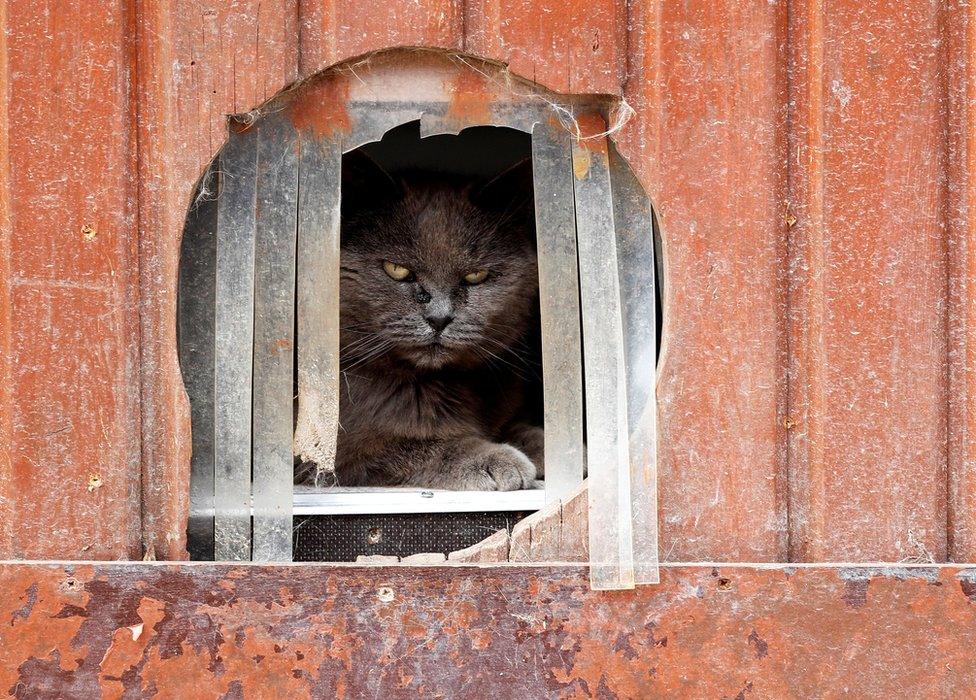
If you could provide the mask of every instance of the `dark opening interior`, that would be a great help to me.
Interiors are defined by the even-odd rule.
[[[364,145],[360,149],[389,172],[413,169],[450,174],[467,179],[487,179],[502,172],[531,155],[531,137],[528,133],[504,127],[482,126],[469,128],[456,135],[438,135],[420,138],[420,122],[414,121],[391,129],[380,141]]]
[[[403,557],[419,553],[448,553],[473,545],[502,528],[510,528],[528,512],[493,511],[489,512],[358,515],[317,515],[296,517],[294,531],[294,560],[299,561],[354,561],[358,555],[391,555]],[[531,138],[529,134],[509,128],[488,126],[469,128],[456,135],[438,135],[421,138],[419,122],[410,122],[388,131],[381,141],[370,143],[358,149],[392,176],[408,170],[447,176],[459,182],[476,182],[488,181],[531,156]],[[357,197],[362,193],[343,191],[343,197]],[[530,204],[532,195],[530,182],[526,195]],[[344,156],[344,169],[351,158],[354,154]]]

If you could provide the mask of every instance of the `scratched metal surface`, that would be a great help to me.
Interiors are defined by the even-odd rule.
[[[44,0],[1,5],[0,63],[0,255],[0,551],[12,556],[134,557],[145,543],[160,557],[184,557],[189,465],[189,415],[175,353],[175,294],[179,241],[194,184],[222,143],[224,115],[251,110],[300,77],[389,46],[436,46],[506,62],[512,71],[552,89],[625,95],[637,114],[613,140],[653,198],[662,228],[668,293],[659,393],[661,552],[669,560],[976,559],[974,396],[976,203],[976,6],[913,0],[897,4],[798,2],[680,1],[429,0],[362,5],[324,0],[291,0],[273,5],[255,0],[149,0],[133,8],[123,3],[68,3],[54,16]],[[458,85],[459,103],[472,104],[478,87]],[[102,486],[88,491],[89,467],[98,464]]]
[[[87,697],[321,697],[326,698],[495,697],[561,697],[642,698],[653,697],[964,697],[976,686],[976,571],[954,567],[776,567],[761,569],[743,565],[662,567],[661,585],[614,593],[589,591],[585,569],[438,569],[109,564],[7,564],[0,566],[0,589],[10,592],[0,600],[0,691],[20,698]]]
[[[251,468],[254,299],[254,266],[257,219],[255,206],[259,133],[231,120],[229,129],[240,132],[221,153],[219,164],[221,181],[218,208],[215,291],[214,408],[214,543],[215,559],[223,561],[248,561],[251,557]]]
[[[623,291],[620,286],[607,140],[595,135],[591,140],[574,142],[572,148],[580,287],[581,320],[583,341],[587,464],[589,486],[588,503],[590,582],[595,589],[629,588],[635,584],[633,533],[634,520],[631,499],[630,460],[623,323]],[[607,125],[598,115],[586,114],[596,125],[591,134],[600,134]]]
[[[532,161],[540,308],[544,404],[544,439],[546,503],[553,503],[569,495],[582,481],[585,471],[581,345],[579,285],[571,136],[566,130],[547,121],[536,125],[532,138]]]
[[[257,561],[292,561],[293,458],[291,449],[293,432],[293,372],[298,200],[298,135],[287,121],[273,119],[251,127],[259,129],[258,172],[256,206],[259,213],[255,240],[254,337],[253,357],[255,390],[252,405],[252,459],[253,535],[252,560]]]
[[[217,202],[215,192],[203,192],[190,211],[181,247],[177,316],[180,362],[184,384],[188,395],[196,398],[191,402],[192,434],[192,453],[190,483],[190,510],[188,522],[188,547],[192,559],[214,560],[214,377]],[[217,182],[215,170],[205,174],[205,181]]]

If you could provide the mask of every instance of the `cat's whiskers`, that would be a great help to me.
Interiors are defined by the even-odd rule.
[[[348,358],[344,360],[344,365],[343,369],[347,371],[368,362],[386,351],[390,347],[381,347],[373,349],[372,350],[352,358]]]
[[[472,346],[477,354],[479,354],[489,365],[493,366],[497,369],[501,369],[492,363],[492,359],[496,360],[507,366],[509,371],[519,378],[524,381],[528,381],[528,378],[518,371],[517,367],[503,358],[484,347]]]
[[[384,339],[381,343],[373,347],[353,362],[345,367],[343,371],[348,371],[369,361],[373,361],[391,349],[396,345],[392,340]]]
[[[340,326],[340,330],[353,330],[365,327],[372,327],[375,325],[373,321],[369,321]]]
[[[511,345],[507,345],[496,339],[489,336],[484,336],[482,340],[493,344],[497,348],[502,351],[510,354],[524,364],[528,366],[530,365],[537,364],[527,359],[523,354],[519,352]]]
[[[374,346],[362,352],[352,355],[348,355],[340,357],[341,369],[347,370],[369,360],[371,356],[375,353],[383,352],[387,348]]]
[[[348,367],[347,370],[353,369],[367,362],[372,362],[384,355],[396,345],[393,343],[389,343],[388,345],[378,350],[371,355],[365,357],[359,360]]]
[[[514,217],[522,208],[528,204],[528,198],[513,200],[509,205],[502,213],[494,223],[494,231],[497,232],[510,221],[514,218]]]
[[[354,355],[359,353],[362,349],[371,347],[371,343],[379,337],[378,334],[372,334],[368,337],[360,338],[342,346],[340,352],[347,355],[352,354]]]
[[[497,322],[492,322],[486,325],[486,330],[507,329],[515,332],[513,337],[509,337],[504,338],[508,341],[511,348],[519,347],[527,353],[531,354],[535,352],[535,348],[528,343],[523,336],[519,335],[520,331],[517,327]],[[485,338],[492,341],[498,342],[503,345],[498,339],[486,333]]]

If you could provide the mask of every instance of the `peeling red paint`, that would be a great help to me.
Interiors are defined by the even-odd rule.
[[[292,123],[300,131],[310,132],[315,138],[331,138],[340,133],[346,133],[352,128],[347,109],[351,76],[332,73],[315,80],[312,84],[300,88],[300,94],[290,102],[288,108]]]
[[[492,92],[488,81],[488,77],[472,69],[463,69],[458,71],[450,83],[447,91],[450,97],[448,116],[462,125],[482,125],[491,123],[491,106]]]
[[[589,591],[585,569],[425,569],[108,564],[67,569],[51,565],[0,565],[0,587],[22,593],[0,600],[0,690],[24,697],[120,697],[124,694],[179,698],[241,694],[245,697],[422,697],[494,695],[500,687],[520,697],[655,697],[665,695],[787,697],[806,697],[845,692],[862,697],[961,695],[976,682],[976,607],[957,582],[973,580],[976,571],[949,567],[836,568],[827,566],[796,569],[730,567],[678,566],[662,568],[662,585],[615,593]],[[845,600],[850,581],[870,582],[871,595],[856,609]],[[385,585],[397,592],[392,602],[380,602],[375,591]],[[720,578],[736,582],[733,590],[721,591],[715,583]],[[78,583],[72,591],[62,584],[70,577]],[[56,617],[65,608],[78,614]]]
[[[959,581],[960,588],[963,593],[972,603],[976,604],[976,577],[972,577],[967,579],[964,578]]]

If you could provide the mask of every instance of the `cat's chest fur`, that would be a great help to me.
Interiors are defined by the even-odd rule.
[[[494,386],[477,372],[468,374],[390,375],[356,375],[346,372],[342,375],[340,408],[339,461],[352,452],[353,445],[368,451],[368,444],[381,444],[384,438],[418,439],[447,438],[479,432],[490,433],[499,420],[497,405],[500,386],[497,380]]]
[[[450,431],[452,425],[469,423],[472,417],[472,404],[477,398],[471,387],[465,382],[444,380],[437,377],[377,376],[370,377],[354,376],[343,373],[344,404],[341,408],[341,415],[348,418],[352,425],[345,425],[346,430],[366,428],[402,437],[427,438]]]

